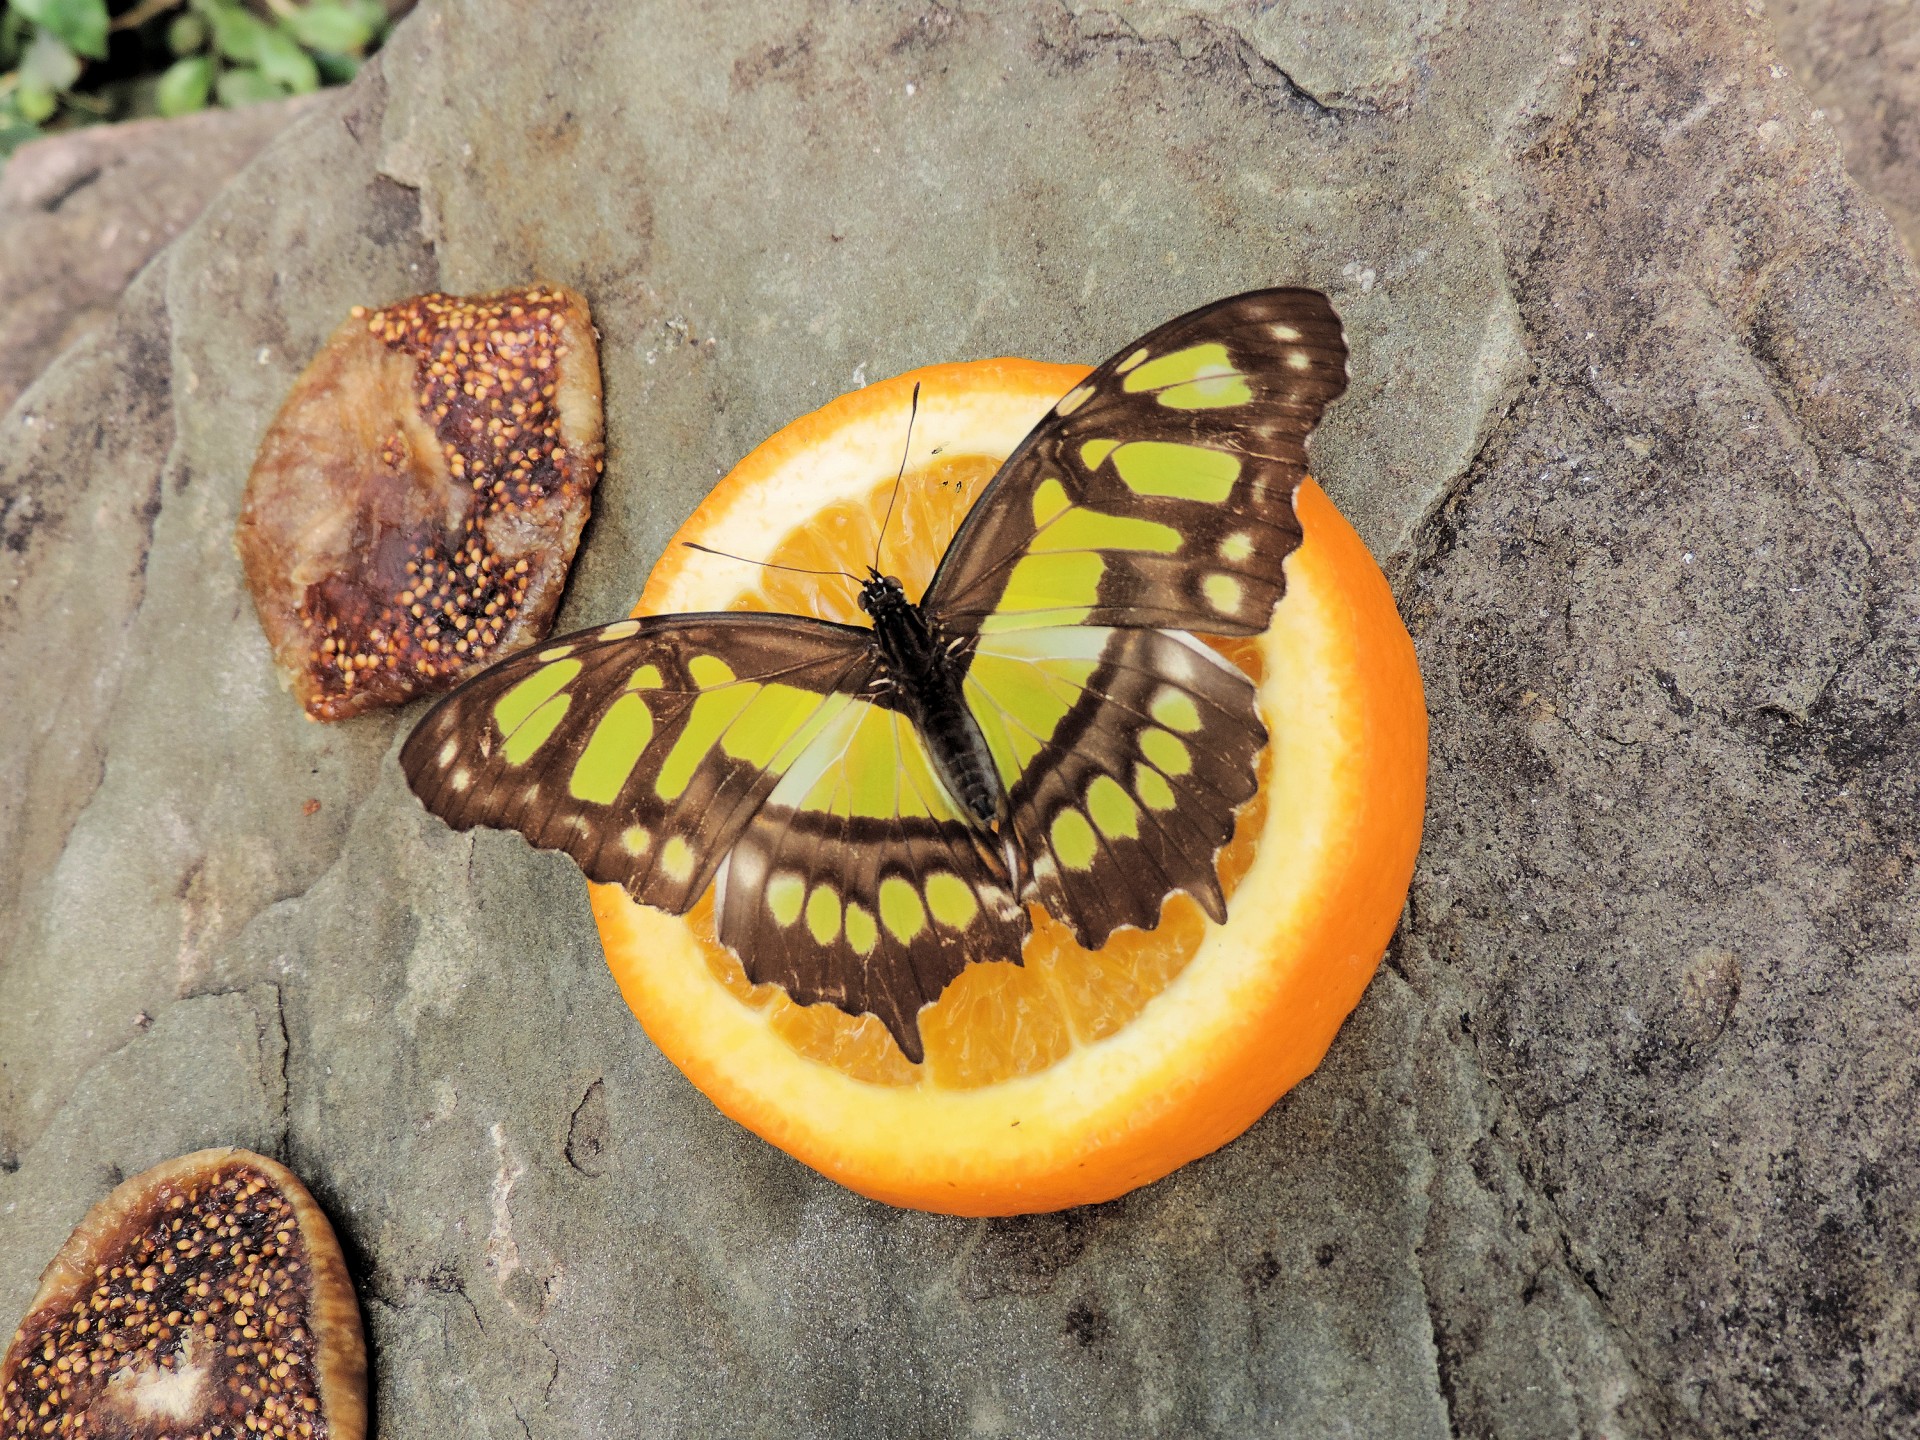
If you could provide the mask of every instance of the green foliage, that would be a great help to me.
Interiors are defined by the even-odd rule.
[[[40,29],[32,37],[19,64],[15,102],[22,118],[36,125],[52,117],[58,107],[60,92],[70,88],[82,73],[82,62],[69,46],[47,29]]]
[[[194,8],[210,22],[214,47],[223,58],[241,64],[250,63],[255,57],[262,37],[269,28],[267,23],[241,5],[223,0],[193,0]]]
[[[385,18],[382,7],[342,3],[338,0],[314,0],[286,17],[287,27],[300,44],[310,51],[336,55],[359,55],[377,37]]]
[[[207,56],[189,55],[177,61],[164,72],[160,80],[156,97],[157,108],[161,115],[170,117],[194,112],[206,108],[214,79],[214,62]]]
[[[383,0],[0,0],[0,158],[42,131],[131,113],[188,114],[215,103],[231,107],[276,99],[352,79],[365,55],[383,39],[389,20]]]
[[[168,47],[171,53],[180,57],[190,57],[205,48],[211,32],[205,20],[196,13],[186,12],[176,16],[168,25],[166,36]]]
[[[109,17],[106,0],[10,0],[11,7],[78,54],[89,58],[102,59],[106,58]]]
[[[290,93],[307,93],[319,87],[320,77],[314,61],[287,30],[271,29],[260,35],[254,60],[263,78],[284,87]]]

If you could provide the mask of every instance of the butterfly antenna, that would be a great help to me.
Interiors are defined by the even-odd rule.
[[[916,382],[911,396],[909,423],[902,459],[880,532],[876,539],[875,553],[872,568],[875,574],[879,573],[881,549],[910,453],[912,433],[920,390],[920,383]]]
[[[696,542],[682,542],[685,547],[724,558],[763,567],[814,575],[839,576],[861,583],[859,577],[842,570],[814,569],[758,560],[754,560],[718,550]]]

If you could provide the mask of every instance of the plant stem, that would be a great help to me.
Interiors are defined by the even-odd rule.
[[[108,27],[110,31],[119,31],[134,28],[182,3],[182,0],[141,0],[131,10],[111,20]]]

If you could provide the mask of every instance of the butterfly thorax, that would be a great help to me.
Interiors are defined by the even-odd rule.
[[[1005,814],[1006,798],[987,743],[964,698],[962,684],[965,667],[961,647],[948,643],[920,607],[907,599],[899,579],[874,572],[862,585],[859,604],[873,619],[876,644],[884,665],[884,681],[896,707],[910,717],[925,741],[936,773],[970,820],[983,829],[997,830]]]

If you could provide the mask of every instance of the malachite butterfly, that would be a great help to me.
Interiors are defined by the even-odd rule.
[[[440,701],[409,736],[400,763],[422,803],[454,827],[503,826],[572,856],[593,880],[621,883],[638,901],[682,914],[713,884],[717,932],[755,981],[779,984],[796,1000],[878,1015],[912,1061],[924,1057],[917,1016],[971,961],[1018,960],[1036,901],[1093,949],[1122,926],[1153,928],[1172,893],[1185,890],[1218,922],[1226,915],[1214,861],[1255,788],[1265,734],[1251,681],[1198,636],[1253,636],[1265,630],[1286,586],[1282,563],[1302,539],[1293,504],[1312,428],[1345,386],[1347,349],[1337,312],[1318,291],[1272,288],[1217,301],[1131,343],[1058,401],[979,494],[918,604],[875,570],[860,592],[872,629],[798,616],[735,612],[633,618],[566,636],[498,663]]]

